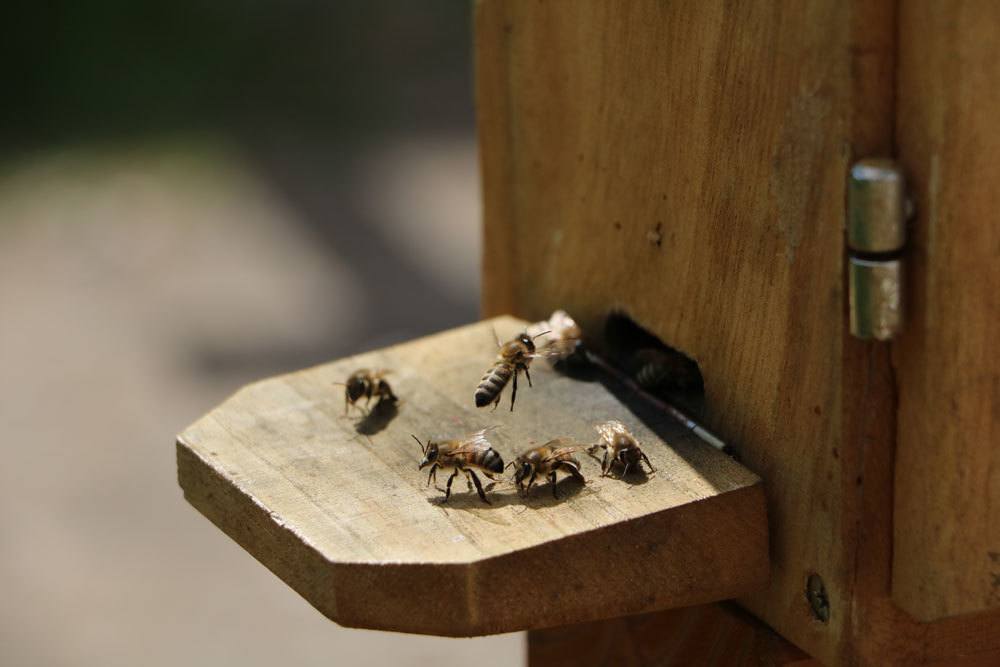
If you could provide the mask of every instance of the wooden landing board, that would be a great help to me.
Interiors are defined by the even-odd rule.
[[[522,380],[514,413],[508,412],[508,394],[497,412],[473,408],[473,390],[496,352],[492,328],[505,340],[524,328],[523,321],[500,318],[246,386],[178,437],[178,479],[188,501],[328,617],[346,626],[454,636],[479,635],[552,626],[730,598],[762,587],[768,578],[768,544],[764,494],[758,477],[669,420],[641,412],[641,419],[600,382],[569,378],[536,361],[532,389]],[[409,435],[458,437],[487,426],[499,426],[491,440],[507,462],[526,448],[560,435],[595,443],[594,422],[615,418],[628,424],[659,472],[625,481],[600,477],[597,462],[582,454],[586,487],[569,480],[560,482],[561,499],[556,501],[545,484],[524,500],[507,481],[488,492],[493,504],[486,506],[457,479],[447,505],[417,468],[421,450]],[[344,417],[343,389],[333,385],[361,367],[392,368],[391,381],[402,402],[395,418],[383,424]]]

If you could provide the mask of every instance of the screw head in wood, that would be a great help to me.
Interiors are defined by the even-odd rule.
[[[830,617],[830,604],[825,585],[819,574],[811,573],[807,579],[805,592],[807,600],[815,618],[824,623],[828,622]]]

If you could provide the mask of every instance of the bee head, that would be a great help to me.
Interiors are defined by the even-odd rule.
[[[413,437],[421,447],[423,455],[424,455],[419,465],[418,469],[422,469],[429,465],[431,465],[437,460],[439,452],[439,448],[437,443],[429,440],[426,444],[420,442],[420,441],[416,436],[411,434],[411,437]]]
[[[361,375],[355,375],[350,378],[346,384],[346,389],[345,389],[347,396],[352,403],[357,401],[364,393],[366,388],[366,381]]]
[[[528,461],[520,460],[512,462],[510,465],[514,467],[514,482],[519,484],[526,478],[530,477],[533,470],[533,464]]]
[[[519,342],[523,344],[532,354],[535,350],[535,346],[532,338],[526,332],[519,335],[518,338]]]

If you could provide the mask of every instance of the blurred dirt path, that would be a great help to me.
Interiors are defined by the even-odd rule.
[[[451,640],[346,630],[329,622],[184,502],[175,479],[173,435],[245,381],[366,347],[380,331],[385,342],[434,329],[442,317],[474,319],[475,311],[429,315],[411,331],[382,331],[378,308],[360,301],[364,292],[351,265],[365,259],[338,255],[336,243],[319,244],[306,232],[317,224],[301,217],[310,214],[233,147],[197,144],[112,152],[48,154],[0,168],[0,427],[3,462],[0,466],[0,661],[6,665],[435,665],[517,665],[523,662],[523,637],[512,635],[476,640]],[[417,266],[442,261],[438,251],[466,238],[464,250],[478,259],[478,233],[463,226],[478,225],[474,147],[468,137],[436,147],[432,144],[378,155],[354,176],[369,183],[370,213],[382,230],[397,228]],[[464,280],[449,295],[452,304],[477,302],[476,262],[461,263],[422,277],[425,285]],[[414,183],[420,192],[440,188],[441,196],[415,196]],[[408,278],[388,272],[386,278],[406,284]]]

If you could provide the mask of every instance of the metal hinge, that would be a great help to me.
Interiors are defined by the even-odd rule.
[[[853,336],[863,339],[890,340],[902,331],[904,315],[903,284],[903,253],[906,243],[906,223],[913,212],[902,171],[896,162],[890,159],[868,158],[855,163],[850,172],[848,193],[847,233],[850,311],[850,329]]]

